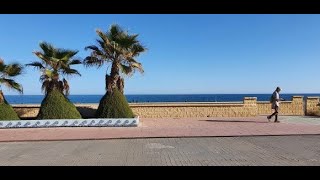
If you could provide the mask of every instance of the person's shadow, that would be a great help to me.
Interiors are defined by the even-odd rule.
[[[232,122],[239,123],[270,123],[266,120],[265,122],[263,121],[254,121],[240,120],[198,120],[201,121],[213,122],[224,123]]]

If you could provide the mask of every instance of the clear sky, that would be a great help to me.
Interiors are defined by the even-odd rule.
[[[19,62],[23,64],[38,60],[32,52],[39,49],[39,42],[46,41],[60,48],[79,50],[78,56],[83,58],[89,55],[89,51],[85,51],[84,47],[95,43],[97,36],[95,32],[96,27],[106,31],[112,23],[117,23],[130,32],[140,34],[139,39],[149,50],[137,58],[143,65],[146,72],[142,75],[137,72],[132,78],[125,78],[125,94],[183,94],[248,93],[272,93],[276,86],[281,86],[283,89],[282,93],[320,93],[319,73],[320,63],[320,15],[182,15],[76,15],[2,15],[0,17],[0,56],[6,63],[13,62]],[[70,94],[104,94],[104,76],[108,66],[97,68],[86,68],[81,64],[74,67],[79,70],[82,75],[68,78],[70,85]],[[15,79],[24,86],[24,94],[29,95],[41,94],[41,84],[39,80],[40,72],[28,66],[23,75]],[[19,94],[3,87],[4,94]]]

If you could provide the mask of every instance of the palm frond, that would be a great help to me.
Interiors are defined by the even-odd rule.
[[[44,55],[50,57],[52,57],[54,53],[55,48],[49,43],[45,42],[41,42],[39,45],[42,50]]]
[[[128,64],[133,63],[138,63],[134,58],[130,57],[129,57],[123,61],[127,62]]]
[[[78,53],[78,51],[63,49],[56,49],[55,53],[54,58],[58,59],[62,61],[69,61],[72,57]]]
[[[53,58],[50,56],[48,56],[44,54],[41,52],[35,51],[37,52],[33,52],[37,57],[41,59],[44,63],[48,65],[53,66],[53,61],[52,63]]]
[[[89,46],[87,46],[86,45],[85,50],[91,49],[90,50],[96,51],[100,51],[100,50],[97,46],[93,45]]]
[[[48,80],[43,81],[41,88],[42,92],[45,92],[43,93],[47,94],[49,89],[50,89],[50,80],[46,79]]]
[[[142,45],[137,43],[135,44],[131,47],[130,53],[131,52],[132,52],[132,56],[134,57],[139,55],[141,53],[146,51],[147,49]]]
[[[139,35],[124,35],[117,39],[117,41],[116,41],[122,48],[127,49],[131,48],[134,44],[138,43],[138,40],[137,42],[136,37]]]
[[[103,56],[107,59],[111,59],[109,58],[113,57],[113,53],[114,53],[116,49],[113,42],[106,42],[102,40],[98,39],[97,40],[97,41],[99,45],[102,48],[98,51],[94,51],[92,52],[96,55]]]
[[[72,61],[67,64],[70,65],[82,64],[81,60],[75,59],[77,60],[72,60]]]
[[[106,52],[106,53],[111,51],[108,46],[108,44],[103,40],[99,39],[95,40],[99,43],[97,44],[101,47],[101,51],[98,47],[98,50],[93,50],[99,54],[103,54],[102,50]]]
[[[5,68],[3,72],[6,75],[10,77],[13,77],[21,74],[23,69],[23,66],[17,63],[12,63],[14,64],[8,64]]]
[[[6,66],[4,63],[4,62],[1,58],[0,60],[0,72],[4,71],[4,70]]]
[[[101,40],[97,39],[97,41],[100,45],[101,49],[98,47],[94,45],[90,46],[88,46],[84,49],[87,50],[88,50],[88,49],[92,51],[91,54],[91,56],[96,57],[100,59],[108,59],[110,55],[109,56],[109,52],[108,48],[105,48],[105,44],[103,40]]]
[[[69,68],[65,69],[62,69],[62,73],[66,75],[77,75],[81,76],[81,75],[77,70]]]
[[[121,64],[120,67],[121,72],[126,75],[128,76],[132,76],[133,72],[133,68],[132,67]]]
[[[0,84],[4,84],[6,86],[10,89],[12,89],[16,90],[20,93],[22,94],[23,93],[23,89],[21,84],[18,83],[11,79],[4,78],[0,78]]]
[[[132,67],[134,70],[134,71],[137,70],[141,73],[144,73],[144,71],[141,63],[137,62],[135,59],[131,58],[126,58],[128,59],[125,59],[122,63],[127,65],[128,66]]]
[[[89,56],[85,58],[83,62],[86,67],[97,66],[98,68],[102,66],[104,64],[104,60],[102,60],[98,58],[91,56]]]
[[[130,66],[135,69],[137,69],[142,75],[144,72],[144,70],[141,63],[135,62],[137,63],[131,63]]]
[[[118,37],[119,38],[121,35],[121,34],[125,33],[124,32],[120,26],[116,24],[112,24],[110,28],[109,27],[109,31],[106,34],[110,41],[116,41]]]
[[[38,62],[33,62],[25,65],[28,66],[34,66],[36,68],[40,69],[44,69],[45,68],[42,63]]]
[[[106,44],[110,44],[112,40],[113,39],[108,39],[110,38],[106,35],[108,34],[103,33],[101,30],[97,29],[96,32],[98,35],[102,40],[103,41],[98,41],[100,45],[102,45],[101,42],[105,43]],[[103,46],[105,45],[101,46],[101,47],[105,47]]]
[[[44,74],[42,75],[41,75],[39,80],[42,82],[43,82],[50,79],[50,77],[48,75]]]
[[[108,35],[102,34],[100,36],[101,39],[97,39],[97,41],[104,53],[103,53],[106,57],[110,59],[111,58],[115,55],[113,54],[116,53],[120,52],[118,43],[116,41],[109,39],[111,38],[106,36]]]

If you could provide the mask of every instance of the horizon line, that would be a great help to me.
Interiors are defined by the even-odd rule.
[[[270,93],[180,93],[165,93],[161,94],[159,93],[151,94],[147,93],[143,94],[144,93],[138,94],[139,93],[135,94],[132,93],[128,94],[123,94],[126,95],[227,95],[240,94],[238,95],[245,94],[273,94],[269,92]],[[45,95],[43,94],[12,94],[8,94],[4,96],[6,96],[10,95],[11,96],[20,96],[27,95],[34,96]],[[282,94],[320,94],[320,92],[318,93],[279,93]],[[73,95],[105,95],[103,94],[71,94],[68,96]]]

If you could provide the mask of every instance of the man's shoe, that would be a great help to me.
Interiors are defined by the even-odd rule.
[[[271,117],[269,116],[267,116],[268,121],[270,122]]]
[[[274,123],[280,123],[280,121],[276,120],[278,121],[274,121]]]

